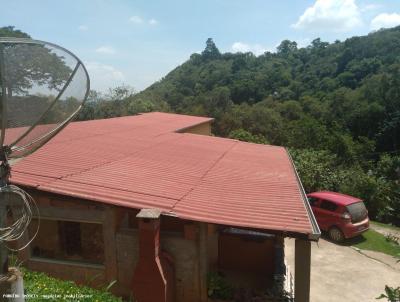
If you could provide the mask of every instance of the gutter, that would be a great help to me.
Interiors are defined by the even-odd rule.
[[[293,168],[295,172],[297,181],[300,189],[300,192],[302,196],[304,205],[308,214],[312,228],[312,233],[308,234],[308,238],[312,241],[318,241],[321,235],[321,232],[317,222],[307,198],[305,191],[297,171],[296,167],[292,158],[288,150],[285,147],[286,153],[287,153]]]

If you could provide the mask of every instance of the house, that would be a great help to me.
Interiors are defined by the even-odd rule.
[[[211,119],[207,118],[155,112],[133,116],[72,123],[41,149],[14,165],[12,169],[12,182],[24,188],[34,197],[40,210],[40,227],[36,239],[19,254],[30,269],[41,271],[57,277],[97,286],[117,281],[112,289],[118,295],[129,296],[133,293],[138,302],[168,301],[187,302],[207,301],[207,274],[221,270],[236,286],[248,286],[265,289],[274,285],[284,273],[284,237],[295,237],[295,301],[308,301],[310,284],[310,242],[318,240],[320,233],[291,159],[285,148],[275,146],[255,144],[211,136]],[[29,229],[29,237],[35,233],[39,220],[34,218]]]

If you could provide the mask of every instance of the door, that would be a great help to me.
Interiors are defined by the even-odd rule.
[[[327,230],[333,225],[337,224],[340,215],[336,212],[338,206],[334,203],[330,201],[324,200],[320,200],[319,207],[318,211],[319,211],[318,217],[319,215],[320,222],[318,222],[320,226],[323,230]]]

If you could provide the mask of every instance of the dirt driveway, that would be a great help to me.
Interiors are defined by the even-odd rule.
[[[321,238],[318,243],[312,243],[311,295],[310,302],[339,302],[343,301],[350,302],[379,301],[384,301],[374,299],[384,292],[385,285],[396,286],[400,286],[400,263],[393,262],[393,257],[379,253],[373,252],[362,253],[350,247],[335,244]],[[292,271],[294,274],[294,239],[286,239],[285,242],[286,247],[285,252]]]

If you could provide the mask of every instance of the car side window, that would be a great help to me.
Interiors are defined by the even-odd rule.
[[[321,208],[328,211],[334,212],[339,207],[336,204],[329,201],[323,200],[320,205],[320,209]]]
[[[312,206],[316,206],[318,201],[318,199],[313,197],[308,197],[309,204]]]

